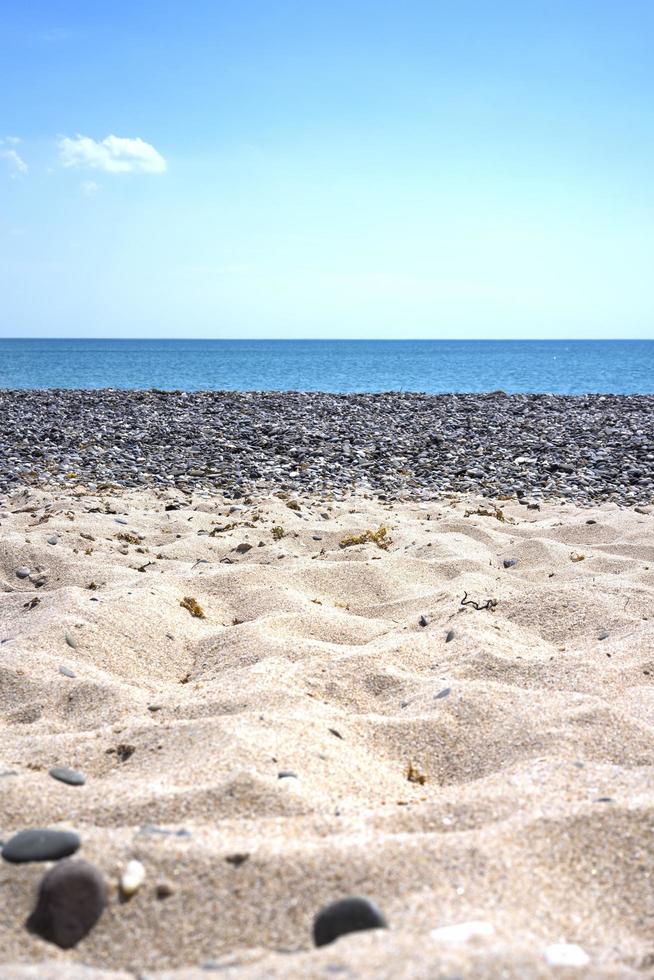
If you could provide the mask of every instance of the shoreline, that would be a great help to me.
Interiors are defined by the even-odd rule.
[[[562,497],[583,505],[609,499],[623,506],[650,503],[654,497],[654,452],[652,448],[653,395],[507,395],[503,393],[435,395],[394,392],[346,395],[296,392],[181,392],[126,390],[0,390],[0,493],[25,484],[37,487],[85,487],[91,491],[112,486],[216,490],[233,497],[277,489],[298,494],[367,492],[382,499],[434,499],[456,493],[479,493],[488,497],[550,499]]]

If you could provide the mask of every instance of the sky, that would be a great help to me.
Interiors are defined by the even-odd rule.
[[[654,4],[649,0],[162,0],[2,0],[0,7],[0,336],[483,338],[654,337]]]

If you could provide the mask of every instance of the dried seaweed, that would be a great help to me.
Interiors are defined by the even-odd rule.
[[[491,510],[480,507],[475,510],[467,510],[463,516],[468,517],[476,515],[482,516],[493,517],[503,523],[507,521],[501,508],[495,507]]]
[[[375,531],[368,529],[359,535],[348,535],[339,542],[340,549],[362,544],[373,543],[379,548],[386,551],[392,543],[392,539],[388,535],[388,529],[382,525]]]
[[[489,598],[483,603],[478,603],[474,600],[468,598],[468,593],[464,591],[464,596],[461,601],[461,606],[472,606],[476,611],[487,610],[492,610],[498,605],[498,600],[494,598]]]
[[[407,769],[407,781],[421,785],[425,785],[427,777],[420,767],[416,765],[411,761],[409,761]]]
[[[187,596],[180,601],[180,606],[184,608],[194,617],[203,619],[206,618],[203,610],[195,598]]]

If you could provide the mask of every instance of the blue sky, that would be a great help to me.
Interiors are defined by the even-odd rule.
[[[367,337],[654,337],[654,61],[654,4],[647,0],[297,0],[112,1],[4,0],[0,7],[0,336]]]

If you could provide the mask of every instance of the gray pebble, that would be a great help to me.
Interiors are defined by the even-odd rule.
[[[54,861],[70,855],[77,851],[81,843],[79,836],[71,831],[63,831],[44,829],[30,829],[17,832],[2,848],[2,858],[11,863],[22,863],[38,861]]]
[[[452,641],[455,637],[455,631],[451,628],[447,633],[446,635],[445,642],[448,643]]]
[[[65,635],[65,641],[70,648],[76,649],[78,645],[76,639],[68,631]]]
[[[26,567],[21,567],[16,570],[16,575],[19,579],[23,579],[28,578],[31,573],[30,569]]]
[[[50,535],[47,539],[47,543],[51,545],[57,545],[59,541],[58,536],[56,535]]]
[[[75,673],[68,667],[61,665],[58,669],[60,674],[67,677],[72,678],[76,677]]]
[[[517,559],[513,558],[508,558],[503,560],[503,565],[505,569],[513,567],[517,565]]]
[[[247,542],[243,542],[238,545],[235,549],[237,553],[241,554],[245,554],[251,550],[253,546]]]
[[[421,615],[419,618],[418,622],[421,627],[426,627],[429,623],[429,619],[425,615]]]
[[[78,786],[84,785],[86,781],[86,777],[81,773],[75,770],[65,767],[52,767],[49,771],[50,776],[57,780],[65,783],[69,785]]]

